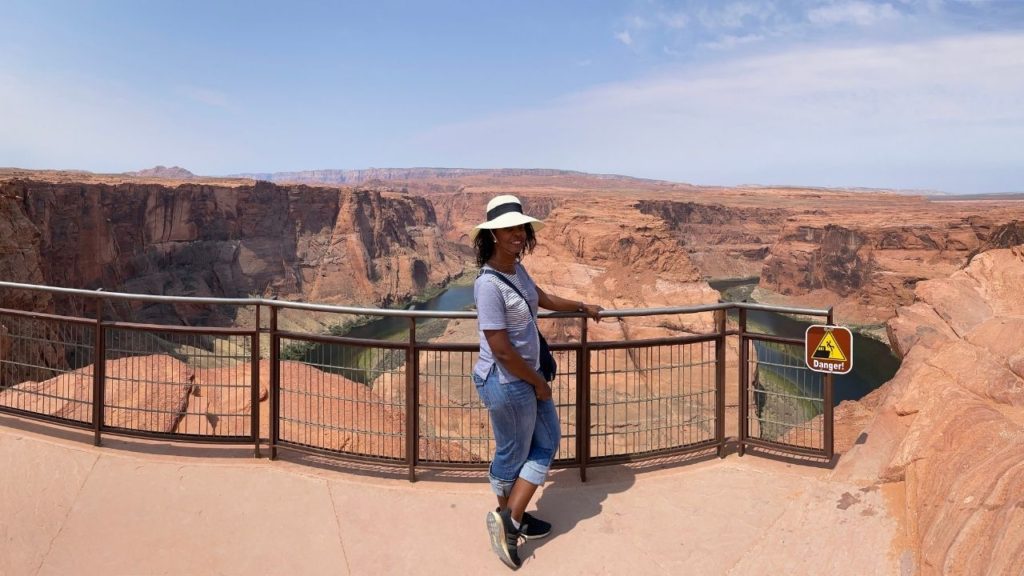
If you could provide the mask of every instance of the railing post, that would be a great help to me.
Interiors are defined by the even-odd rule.
[[[416,317],[409,317],[410,324],[409,333],[409,342],[406,348],[406,442],[408,473],[409,482],[416,482],[415,468],[418,461],[419,434],[418,417],[418,388],[417,384],[418,366],[418,355],[416,345]]]
[[[105,365],[105,332],[103,321],[104,299],[96,298],[96,322],[94,328],[94,347],[92,409],[92,414],[94,434],[94,446],[101,446],[101,434],[104,422],[104,413],[103,409],[104,401]]]
[[[825,456],[830,462],[834,456],[834,420],[833,397],[833,377],[830,373],[825,375],[823,384],[824,388],[823,393],[824,444]],[[827,325],[832,326],[834,323],[833,308],[829,307],[827,317]]]
[[[278,310],[276,306],[272,306],[270,310],[270,346],[268,404],[269,410],[269,420],[268,424],[270,448],[270,459],[274,461],[277,457],[277,445],[279,438],[279,429],[280,409],[279,405],[280,383],[279,350],[280,338],[278,334]]]
[[[738,412],[738,428],[739,432],[738,445],[738,455],[742,457],[745,453],[745,444],[749,434],[748,427],[748,371],[748,346],[746,309],[740,308],[738,312],[739,324],[739,353]]]
[[[260,371],[260,327],[261,323],[260,312],[260,307],[257,303],[255,307],[255,324],[251,339],[250,363],[251,409],[251,432],[254,444],[254,458],[260,458],[260,434],[259,401]]]
[[[577,457],[581,482],[586,482],[586,472],[589,461],[591,444],[590,429],[590,356],[588,344],[588,317],[584,314],[581,318],[580,344],[577,360],[577,412],[576,416],[577,430]]]
[[[715,311],[715,322],[718,335],[715,342],[716,354],[716,403],[715,412],[716,416],[715,437],[717,444],[717,454],[720,458],[724,457],[725,439],[725,414],[726,346],[727,310],[723,309]]]

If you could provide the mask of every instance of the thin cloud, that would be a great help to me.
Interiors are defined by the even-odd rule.
[[[834,25],[851,24],[866,27],[885,21],[897,20],[901,16],[899,11],[890,4],[873,4],[862,1],[853,1],[825,6],[810,10],[807,15],[807,19],[812,23],[818,25]]]
[[[1024,136],[1024,34],[991,36],[982,35],[900,44],[886,43],[855,48],[798,48],[772,55],[740,58],[701,68],[684,68],[640,81],[614,84],[568,96],[545,107],[519,111],[474,122],[448,126],[416,139],[415,145],[444,150],[474,165],[556,166],[705,183],[736,184],[746,182],[927,188],[964,192],[1020,188],[1017,144]],[[492,147],[474,146],[497,132],[504,137]]]
[[[626,46],[632,46],[633,42],[632,36],[628,30],[619,32],[614,35],[616,39]]]
[[[712,30],[724,28],[729,29],[741,28],[749,22],[763,22],[775,13],[774,5],[770,2],[766,3],[740,2],[733,2],[712,10],[702,9],[699,14],[699,19],[705,28]]]
[[[741,36],[725,35],[715,41],[702,44],[703,47],[711,49],[722,50],[726,50],[733,49],[737,47],[762,41],[765,37],[760,34],[750,34]]]

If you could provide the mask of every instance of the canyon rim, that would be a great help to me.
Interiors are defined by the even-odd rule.
[[[721,297],[707,282],[726,279],[758,279],[751,297],[761,302],[835,308],[836,320],[887,341],[904,362],[896,377],[860,401],[844,403],[837,408],[837,449],[842,455],[836,473],[871,485],[890,484],[905,494],[906,531],[921,573],[1020,573],[1024,568],[1024,503],[1020,457],[1024,452],[1024,387],[1021,282],[1024,277],[1024,201],[1010,197],[978,199],[901,194],[891,191],[772,187],[712,187],[552,170],[391,169],[254,175],[250,177],[204,178],[178,168],[114,175],[6,169],[0,172],[0,276],[4,281],[151,294],[230,297],[259,296],[334,304],[379,307],[400,306],[442,288],[473,268],[467,237],[490,197],[508,192],[520,196],[530,212],[548,223],[527,263],[538,284],[566,296],[600,303],[607,308],[640,308],[715,303]],[[210,309],[157,305],[108,310],[113,319],[157,323],[226,326],[240,320]],[[9,320],[0,327],[0,353],[9,353],[8,331],[39,332],[40,343],[28,353],[46,365],[78,368],[57,348],[46,343],[45,327]],[[52,313],[75,313],[72,303],[31,291],[0,291],[0,307]],[[595,325],[592,339],[656,337],[664,327],[637,320]],[[342,377],[323,376],[325,384],[345,395],[397,394],[382,381],[370,391]],[[48,386],[5,372],[0,403],[25,390]],[[162,371],[189,371],[199,386],[215,367],[194,370],[169,357],[158,359]],[[296,315],[283,321],[305,329],[328,330],[325,318]],[[181,388],[174,397],[138,398],[135,402],[174,405],[187,401],[191,391]],[[705,314],[671,327],[696,334],[714,320]],[[473,326],[456,321],[440,338],[465,339]],[[245,408],[242,399],[210,396],[220,411]],[[401,430],[402,414],[379,415],[387,430]],[[571,323],[555,324],[554,338],[573,336]],[[468,447],[438,444],[427,451],[458,452]],[[173,430],[180,422],[156,422],[154,430]],[[201,417],[202,410],[189,406],[183,420]],[[338,443],[369,441],[338,436]],[[309,371],[297,362],[288,371]]]

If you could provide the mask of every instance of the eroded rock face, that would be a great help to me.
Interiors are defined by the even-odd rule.
[[[1024,203],[1007,200],[946,201],[874,191],[773,187],[718,188],[559,171],[410,169],[297,174],[283,179],[313,183],[357,183],[368,188],[356,190],[197,177],[171,180],[137,176],[0,170],[1,189],[24,198],[19,204],[37,230],[44,282],[129,291],[207,296],[277,295],[288,298],[361,305],[390,305],[442,283],[471,264],[469,232],[481,220],[487,200],[498,194],[515,194],[542,220],[557,210],[572,210],[596,203],[620,214],[625,225],[648,226],[647,216],[661,221],[656,230],[707,279],[761,277],[761,284],[752,297],[760,302],[834,308],[843,323],[879,325],[912,301],[917,282],[946,277],[982,250],[1011,245],[1024,236]],[[177,309],[151,305],[120,313],[143,320],[174,318],[220,324],[230,321],[228,310]],[[636,255],[643,245],[636,245],[623,256]]]
[[[752,208],[663,200],[642,200],[636,204],[641,213],[655,215],[662,219],[678,237],[682,246],[704,277],[715,278],[743,278],[759,276],[765,259],[772,245],[778,240],[780,231],[789,211],[781,208]]]
[[[898,307],[911,304],[917,282],[944,277],[963,267],[972,256],[990,248],[1009,246],[1024,233],[1024,203],[1016,201],[941,201],[928,198],[875,192],[779,188],[703,188],[658,184],[625,186],[614,190],[602,188],[594,180],[579,184],[583,190],[535,181],[517,187],[499,180],[487,184],[479,180],[454,192],[428,186],[409,189],[429,199],[437,208],[439,223],[449,240],[468,247],[470,229],[481,220],[485,204],[493,195],[511,193],[520,197],[531,214],[544,219],[560,210],[587,210],[587,204],[598,203],[641,232],[651,217],[661,221],[656,228],[665,240],[671,239],[676,254],[684,254],[704,279],[760,277],[754,300],[805,307],[835,307],[836,315],[843,323],[879,326],[894,315]]]
[[[0,277],[3,281],[28,284],[45,284],[40,252],[41,231],[26,217],[24,209],[24,187],[0,187]],[[12,316],[0,316],[0,367],[0,388],[34,377],[35,370],[24,365],[48,366],[60,369],[66,366],[61,345],[53,343],[56,334],[51,323]],[[40,312],[54,312],[54,304],[50,296],[44,292],[15,290],[0,290],[0,308]],[[16,354],[18,364],[9,363]]]
[[[896,377],[877,391],[873,415],[865,429],[867,442],[849,453],[850,468],[883,481],[905,481],[908,530],[918,547],[918,564],[923,574],[1018,574],[1024,572],[1024,353],[1024,290],[1024,246],[987,251],[973,258],[968,266],[945,279],[920,282],[915,293],[916,303],[900,308],[888,327],[894,346],[905,358]]]
[[[892,220],[881,219],[866,206],[859,214],[846,210],[825,216],[809,214],[791,217],[764,262],[759,287],[754,296],[760,300],[818,306],[835,305],[838,317],[855,324],[873,324],[889,320],[899,307],[912,305],[917,284],[929,279],[946,277],[964,266],[973,255],[992,247],[1005,247],[1021,233],[1016,220],[1024,207],[1019,203],[986,209],[982,207],[933,202],[900,210],[899,202],[890,207],[878,206],[879,212],[897,214]],[[961,294],[949,296],[970,307],[972,300]]]
[[[26,264],[0,257],[8,266],[36,266],[35,283],[151,294],[230,297],[274,294],[283,298],[355,305],[384,305],[408,299],[461,273],[464,264],[437,230],[433,207],[424,199],[386,192],[279,186],[263,182],[247,185],[182,184],[175,187],[144,183],[72,184],[15,180],[0,185],[5,192],[21,195],[25,214],[38,246]],[[227,324],[226,311],[138,304],[131,316],[138,321],[165,321],[172,317],[188,323]]]

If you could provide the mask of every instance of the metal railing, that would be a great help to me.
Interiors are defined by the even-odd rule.
[[[104,433],[190,441],[252,444],[257,457],[265,445],[274,459],[280,448],[406,467],[411,481],[419,468],[485,468],[494,448],[486,409],[479,401],[470,375],[478,351],[474,312],[367,309],[261,299],[196,298],[109,293],[0,282],[0,290],[44,292],[53,298],[76,298],[75,310],[93,309],[93,318],[0,308],[0,411],[91,430],[98,446]],[[727,445],[758,448],[826,459],[833,458],[831,382],[802,365],[803,341],[749,332],[745,314],[748,309],[831,318],[831,311],[737,303],[722,303],[701,306],[605,311],[602,324],[592,325],[581,314],[542,314],[542,329],[548,334],[560,368],[552,388],[563,432],[555,467],[578,467],[584,481],[588,466],[704,451],[723,453]],[[105,311],[131,309],[146,303],[194,307],[227,307],[243,327],[189,327],[105,320]],[[296,328],[296,313],[347,318],[347,322],[319,319],[320,324],[351,324],[354,318],[391,318],[406,330],[390,337],[332,336]],[[738,336],[738,438],[726,437],[727,341]],[[738,309],[738,325],[730,328],[726,312]]]
[[[741,456],[748,447],[758,447],[829,460],[834,456],[833,380],[831,375],[808,370],[804,360],[805,340],[748,332],[747,310],[765,308],[747,305],[739,310],[740,399],[739,406],[740,421],[738,447]],[[827,325],[833,325],[833,315],[831,309],[823,311]]]

